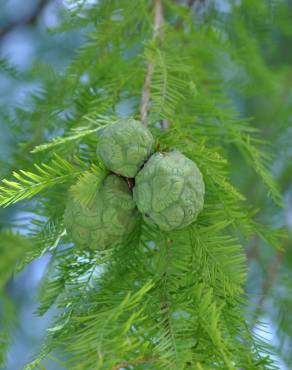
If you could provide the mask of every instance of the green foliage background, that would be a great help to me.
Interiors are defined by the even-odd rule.
[[[4,367],[6,350],[13,338],[19,306],[11,298],[12,274],[44,255],[50,255],[47,271],[40,286],[38,316],[57,308],[44,344],[30,362],[27,368],[107,369],[131,366],[136,369],[237,369],[269,369],[291,367],[291,262],[291,141],[291,40],[292,34],[291,5],[289,1],[244,0],[240,2],[183,2],[168,0],[163,1],[165,22],[163,43],[153,39],[153,3],[147,0],[111,0],[95,2],[75,1],[59,14],[59,23],[48,33],[42,31],[47,44],[51,43],[56,54],[49,59],[47,49],[37,51],[38,61],[24,70],[17,68],[4,54],[0,62],[1,77],[7,80],[10,91],[33,83],[32,92],[19,102],[16,98],[6,105],[7,97],[3,94],[0,120],[10,138],[9,157],[4,152],[1,176],[7,178],[0,189],[1,206],[18,204],[4,210],[0,243],[1,330],[0,361]],[[166,234],[142,224],[136,231],[128,245],[102,254],[91,254],[76,250],[64,233],[62,217],[68,188],[86,170],[97,171],[98,162],[95,153],[98,129],[118,116],[139,116],[139,105],[146,67],[151,62],[154,67],[151,90],[150,128],[163,148],[177,148],[196,161],[206,181],[206,206],[197,223],[182,232]],[[262,321],[273,336],[272,344],[261,338]],[[163,119],[169,121],[169,129],[161,130],[158,123]],[[47,364],[47,356],[56,363]]]

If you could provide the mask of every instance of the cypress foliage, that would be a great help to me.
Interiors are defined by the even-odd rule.
[[[282,205],[282,199],[276,183],[269,171],[270,157],[259,132],[252,124],[250,119],[241,116],[232,100],[227,95],[228,79],[220,64],[232,62],[260,80],[269,76],[260,59],[256,43],[249,35],[240,8],[246,6],[248,16],[253,14],[252,2],[263,15],[267,10],[263,1],[244,1],[242,5],[230,4],[229,12],[223,14],[215,7],[184,5],[172,0],[101,0],[96,3],[78,2],[62,15],[62,23],[53,31],[63,33],[77,28],[84,36],[84,42],[65,71],[58,73],[44,64],[35,66],[35,73],[44,76],[43,92],[32,97],[35,109],[29,112],[20,108],[13,113],[16,122],[42,122],[40,145],[30,145],[25,167],[14,172],[0,187],[0,205],[5,207],[20,201],[31,213],[25,236],[6,234],[9,245],[24,245],[22,257],[16,248],[18,270],[45,253],[52,254],[40,291],[38,314],[43,316],[52,306],[59,309],[39,354],[24,369],[43,369],[43,361],[49,357],[70,370],[85,369],[272,369],[277,368],[270,357],[272,348],[252,332],[253,322],[246,317],[247,296],[244,289],[247,267],[243,245],[255,236],[272,245],[277,245],[282,234],[255,220],[256,211],[230,180],[230,168],[233,162],[233,151],[239,151],[247,171],[253,170],[265,185],[267,193],[277,207]],[[63,224],[63,215],[70,188],[85,172],[98,175],[104,170],[96,155],[99,131],[121,116],[134,117],[149,127],[161,150],[177,149],[196,162],[203,175],[206,188],[204,209],[195,223],[180,231],[164,232],[143,222],[142,218],[126,243],[102,252],[81,250],[72,244]],[[0,65],[9,73],[18,73],[3,60]],[[251,22],[257,32],[263,32],[256,16]],[[242,90],[248,94],[248,84]]]

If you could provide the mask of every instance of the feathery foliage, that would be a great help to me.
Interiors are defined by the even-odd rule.
[[[33,173],[29,171],[20,170],[20,172],[14,172],[13,176],[16,181],[4,179],[3,184],[0,188],[0,206],[7,206],[22,200],[25,199],[29,199],[39,193],[50,187],[66,182],[79,176],[86,167],[84,163],[75,158],[75,165],[67,161],[56,155],[55,158],[48,164],[42,163],[41,165],[35,164],[34,166],[37,172]]]
[[[256,212],[247,198],[232,183],[230,174],[234,150],[239,152],[246,171],[253,171],[265,185],[267,193],[277,205],[282,205],[282,198],[276,182],[270,172],[271,158],[263,148],[266,144],[250,119],[242,118],[226,92],[228,82],[217,61],[234,58],[234,64],[248,75],[262,79],[268,74],[262,66],[257,48],[240,19],[240,5],[230,2],[231,11],[223,15],[216,7],[195,14],[175,1],[165,0],[162,7],[165,21],[161,40],[153,37],[154,6],[151,0],[102,0],[96,3],[77,2],[63,14],[63,21],[53,32],[66,32],[74,28],[85,34],[85,41],[63,73],[47,72],[42,92],[31,97],[34,108],[30,111],[20,108],[15,111],[15,121],[38,123],[41,116],[43,124],[38,137],[26,142],[28,170],[15,171],[10,179],[3,180],[0,189],[0,206],[6,206],[25,200],[33,214],[27,236],[33,245],[17,260],[19,269],[45,253],[51,253],[51,260],[40,288],[38,314],[43,315],[52,307],[58,308],[57,314],[39,354],[26,366],[26,370],[41,369],[45,358],[54,359],[68,369],[216,369],[277,369],[271,358],[273,351],[261,338],[253,334],[245,312],[248,302],[244,288],[247,270],[243,244],[257,235],[266,243],[278,245],[281,234],[255,219]],[[205,206],[197,221],[181,231],[165,233],[141,221],[125,245],[102,252],[80,251],[71,242],[63,227],[64,204],[71,186],[87,169],[96,174],[101,171],[96,156],[97,132],[121,116],[139,117],[139,108],[146,70],[150,64],[153,70],[150,83],[149,127],[162,150],[177,149],[196,162],[204,177],[206,188]],[[253,69],[246,60],[247,53],[258,62]],[[167,130],[160,127],[162,121],[169,123]],[[237,38],[232,32],[238,29]],[[43,72],[47,67],[38,66]]]

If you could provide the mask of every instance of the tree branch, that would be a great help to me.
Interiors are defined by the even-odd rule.
[[[150,99],[150,91],[152,78],[154,70],[154,66],[153,63],[148,63],[147,69],[145,78],[142,90],[142,95],[140,107],[140,114],[142,123],[146,126],[148,125],[148,114]],[[153,37],[155,41],[157,39],[162,40],[163,38],[163,28],[164,24],[163,9],[162,0],[154,0],[154,24],[153,26],[154,30]]]
[[[37,20],[39,16],[47,5],[48,4],[50,3],[50,0],[40,0],[37,5],[33,11],[29,16],[22,18],[19,19],[4,26],[0,27],[0,38],[2,38],[15,29],[15,28],[28,25],[33,25]]]

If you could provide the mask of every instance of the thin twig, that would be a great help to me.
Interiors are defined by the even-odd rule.
[[[148,63],[147,70],[145,78],[142,92],[142,96],[141,100],[140,109],[141,120],[144,125],[147,126],[148,124],[147,120],[149,103],[150,99],[150,88],[154,67],[152,63]]]
[[[39,16],[42,12],[45,7],[50,3],[50,0],[40,0],[35,8],[31,14],[26,17],[21,18],[5,25],[4,26],[0,26],[0,37],[2,38],[12,31],[16,28],[23,26],[29,25],[33,25],[37,20]]]
[[[114,370],[118,370],[122,368],[124,368],[131,365],[137,365],[141,364],[154,362],[159,360],[159,357],[155,356],[151,356],[153,357],[146,357],[134,360],[128,361],[124,361],[116,365],[111,369]]]
[[[142,90],[142,95],[140,107],[140,114],[142,123],[146,126],[148,125],[148,114],[150,99],[150,91],[152,78],[154,70],[154,65],[150,61],[148,64],[144,82]],[[164,24],[163,9],[162,0],[154,0],[154,24],[153,29],[154,27],[153,37],[156,41],[156,39],[163,40],[163,28]]]

